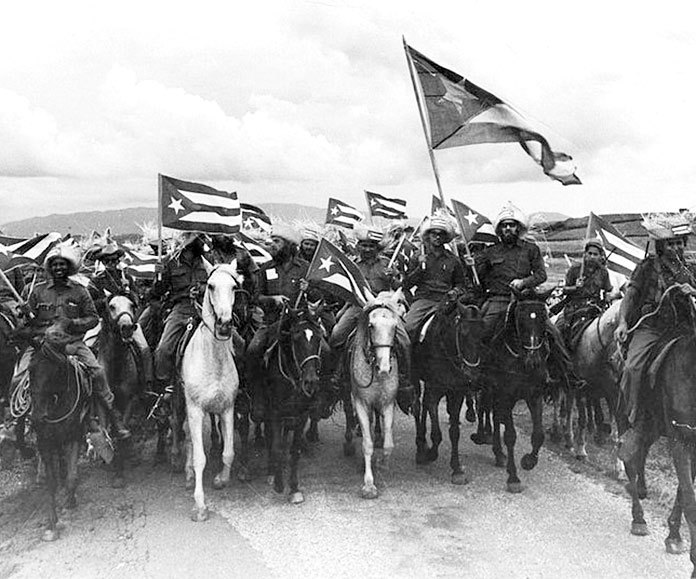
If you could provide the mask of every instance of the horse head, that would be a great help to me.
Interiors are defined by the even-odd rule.
[[[391,370],[392,349],[394,345],[397,326],[405,312],[405,306],[403,293],[401,289],[394,292],[382,292],[374,298],[371,297],[363,309],[364,322],[367,330],[367,341],[366,346],[370,351],[375,367],[380,375],[388,374]]]
[[[320,322],[315,312],[311,311],[306,305],[297,309],[287,309],[284,313],[281,325],[281,336],[287,337],[283,342],[292,365],[294,369],[283,370],[287,378],[301,389],[304,394],[311,397],[316,393],[319,382],[319,376],[322,346],[323,330]],[[295,380],[292,375],[298,376]]]
[[[448,296],[441,301],[438,308],[436,317],[433,321],[433,327],[430,332],[433,340],[429,351],[447,359],[462,373],[468,374],[479,369],[481,358],[481,347],[482,321],[480,309],[476,306],[467,302],[466,296]]]
[[[220,264],[213,266],[203,259],[208,276],[201,314],[202,321],[213,333],[217,337],[221,339],[228,339],[232,336],[233,322],[233,312],[235,301],[235,292],[241,288],[243,278],[237,271],[237,260],[235,259],[229,264]]]
[[[133,302],[129,297],[122,295],[115,295],[108,301],[108,321],[109,325],[118,331],[120,337],[123,342],[131,342],[133,335],[136,328],[137,320],[135,312],[135,306]]]
[[[523,358],[526,366],[531,369],[539,368],[545,360],[549,352],[548,338],[546,334],[547,330],[548,312],[545,300],[540,294],[532,293],[530,294],[522,294],[513,303],[513,316],[515,340],[521,349],[520,354]]]

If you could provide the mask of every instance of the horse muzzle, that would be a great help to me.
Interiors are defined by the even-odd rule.
[[[215,330],[216,334],[222,338],[230,338],[232,334],[232,330],[233,326],[232,324],[232,320],[225,321],[217,319],[215,323]]]

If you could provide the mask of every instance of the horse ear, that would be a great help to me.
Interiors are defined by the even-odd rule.
[[[235,257],[231,262],[230,264],[231,268],[235,271],[237,270],[238,266],[237,258]]]
[[[207,275],[210,276],[214,268],[214,267],[207,259],[203,258],[202,257],[202,262],[206,271]]]
[[[394,293],[392,297],[392,300],[400,302],[405,301],[405,297],[403,291],[403,290],[400,286]]]

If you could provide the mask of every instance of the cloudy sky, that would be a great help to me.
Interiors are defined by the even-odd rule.
[[[596,212],[667,210],[696,206],[696,165],[692,152],[696,121],[691,109],[696,99],[696,35],[692,32],[696,13],[692,2],[476,2],[370,1],[348,0],[224,2],[33,2],[29,0],[5,8],[0,43],[0,224],[36,215],[156,205],[158,172],[236,192],[250,203],[295,202],[323,207],[330,195],[364,208],[364,189],[407,199],[412,216],[425,212],[436,189],[402,45],[402,34],[415,49],[499,96],[542,127],[554,148],[574,156],[584,186],[564,187],[546,177],[517,144],[504,144],[454,148],[435,153],[445,194],[493,216],[507,199],[528,211],[556,211],[575,216]]]

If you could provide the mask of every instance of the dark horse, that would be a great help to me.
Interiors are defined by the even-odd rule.
[[[474,381],[480,369],[480,353],[481,319],[478,307],[464,303],[455,298],[451,299],[445,298],[441,303],[430,324],[424,341],[413,345],[413,380],[417,387],[420,400],[420,382],[424,383],[421,404],[417,404],[414,412],[416,427],[416,462],[420,464],[435,461],[438,456],[438,449],[443,437],[439,424],[438,407],[440,400],[445,396],[449,418],[449,434],[451,445],[450,465],[452,470],[452,484],[466,484],[468,480],[461,465],[459,456],[460,416],[466,394],[472,392]],[[430,417],[432,446],[428,447],[426,439],[426,419]]]
[[[285,308],[280,319],[276,338],[267,355],[269,361],[266,388],[268,400],[265,424],[268,450],[268,476],[273,478],[274,489],[281,494],[284,490],[283,470],[285,459],[285,442],[289,433],[293,435],[290,454],[289,502],[296,504],[304,501],[303,493],[299,489],[298,465],[302,447],[303,433],[319,388],[319,371],[323,331],[319,319],[305,306],[298,309]]]
[[[525,400],[532,418],[531,452],[522,456],[521,465],[524,470],[532,470],[538,462],[538,453],[544,441],[542,418],[543,398],[547,381],[547,362],[551,349],[547,332],[548,315],[544,296],[531,291],[515,295],[508,309],[504,327],[493,339],[487,369],[492,379],[494,432],[493,449],[497,466],[506,466],[508,474],[507,485],[508,492],[521,492],[522,486],[517,471],[514,450],[517,436],[513,420],[513,410],[518,400]],[[505,428],[503,439],[508,452],[507,458],[502,449],[500,434],[501,423]]]
[[[76,366],[65,353],[65,335],[61,329],[52,327],[47,330],[44,344],[33,352],[29,370],[32,402],[31,419],[36,434],[38,450],[46,469],[46,482],[49,493],[48,524],[42,538],[47,541],[58,539],[56,500],[59,479],[65,478],[67,497],[66,506],[70,509],[76,508],[77,466],[79,449],[84,439],[82,420],[91,392],[89,383],[83,371]]]
[[[679,484],[673,508],[668,518],[669,534],[665,541],[667,553],[682,553],[686,549],[680,534],[682,513],[688,524],[691,538],[690,557],[694,568],[691,577],[696,579],[696,498],[694,494],[693,480],[696,473],[696,309],[692,298],[696,291],[690,285],[676,284],[667,289],[653,315],[659,316],[666,321],[663,327],[667,328],[658,345],[659,353],[644,373],[650,387],[642,387],[638,400],[638,418],[635,425],[637,437],[637,450],[632,455],[623,457],[629,481],[627,488],[631,494],[633,519],[631,533],[644,536],[648,532],[640,500],[641,493],[638,482],[639,473],[644,472],[645,462],[650,446],[661,436],[669,437],[672,456]]]

